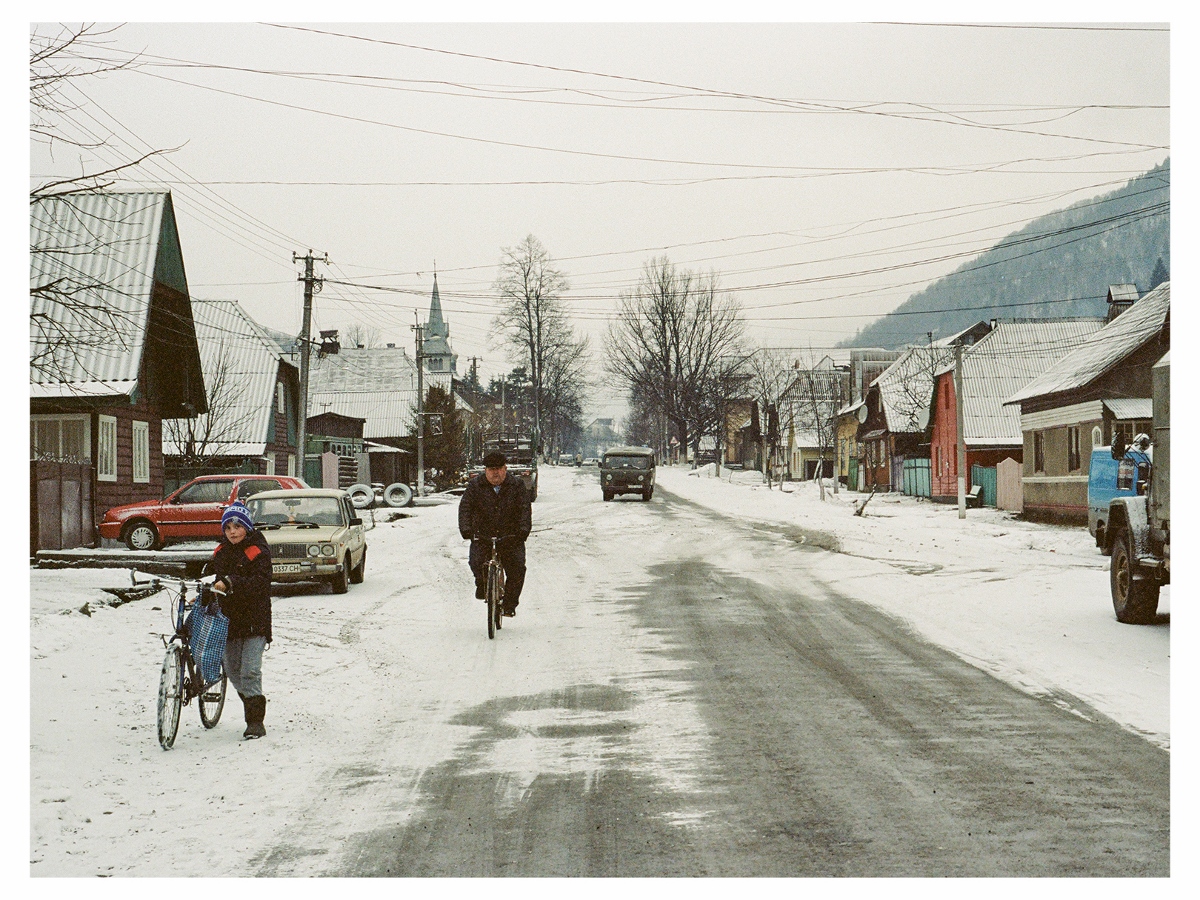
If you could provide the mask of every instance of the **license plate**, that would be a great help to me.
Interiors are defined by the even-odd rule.
[[[277,564],[272,567],[275,574],[293,574],[301,572],[301,565],[297,563],[295,564]]]

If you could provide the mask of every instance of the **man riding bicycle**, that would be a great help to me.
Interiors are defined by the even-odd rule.
[[[460,501],[459,514],[459,529],[463,538],[471,541],[469,553],[469,564],[475,578],[477,600],[486,597],[487,565],[491,553],[490,538],[499,537],[498,553],[506,578],[502,613],[506,616],[514,616],[526,574],[525,542],[531,530],[531,500],[527,489],[521,479],[508,473],[506,456],[495,450],[484,457],[484,473],[471,479]]]

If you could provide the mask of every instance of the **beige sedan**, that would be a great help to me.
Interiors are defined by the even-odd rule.
[[[364,525],[345,490],[315,489],[270,490],[257,494],[246,503],[256,526],[263,534],[271,550],[274,582],[328,581],[336,594],[346,593],[350,583],[361,583],[364,579],[367,548]]]

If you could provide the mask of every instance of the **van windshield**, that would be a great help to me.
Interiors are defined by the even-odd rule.
[[[604,457],[604,467],[618,469],[638,469],[645,470],[651,468],[653,462],[653,458],[649,456],[633,455],[613,455]]]

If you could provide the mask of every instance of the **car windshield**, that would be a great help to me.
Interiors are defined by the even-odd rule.
[[[266,525],[311,524],[328,526],[344,524],[341,505],[336,497],[278,497],[253,499],[246,503],[255,523]]]
[[[604,466],[608,468],[650,469],[653,458],[648,456],[636,455],[611,455],[605,457]]]

